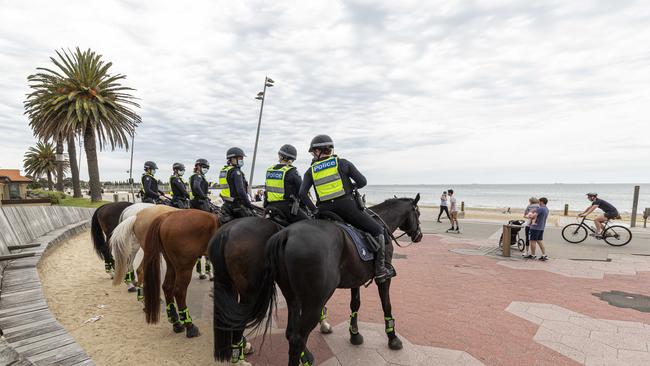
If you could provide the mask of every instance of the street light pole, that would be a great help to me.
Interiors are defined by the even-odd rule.
[[[133,202],[134,204],[135,202],[134,186],[133,175],[133,170],[132,172],[133,166],[134,146],[135,131],[135,127],[132,134],[131,151],[130,164],[129,175],[130,191]]]
[[[254,148],[253,157],[251,168],[250,178],[249,193],[253,184],[254,171],[255,167],[256,157],[258,146],[261,122],[264,104],[266,93],[267,87],[272,87],[274,82],[274,81],[266,76],[265,77],[264,87],[262,92],[258,93],[256,99],[261,100],[261,103],[256,135]]]

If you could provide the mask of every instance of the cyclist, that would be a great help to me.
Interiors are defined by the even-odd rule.
[[[619,216],[618,210],[611,204],[604,200],[598,198],[598,194],[591,192],[586,194],[589,201],[591,201],[591,204],[583,213],[579,214],[579,217],[586,217],[595,210],[599,208],[605,213],[597,217],[594,220],[596,227],[596,238],[602,238],[602,234],[604,229],[604,224],[607,220],[618,218]]]

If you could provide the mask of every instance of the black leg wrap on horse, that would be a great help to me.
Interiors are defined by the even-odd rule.
[[[357,323],[358,317],[358,312],[352,312],[350,316],[350,319],[349,332],[354,335],[359,333],[358,328],[358,321]]]
[[[237,344],[235,344],[231,345],[232,353],[231,359],[231,363],[235,364],[242,360],[244,360],[244,354],[245,338],[241,338],[243,339]]]
[[[300,360],[303,366],[310,366],[314,365],[314,357],[305,347],[305,349],[300,355]]]
[[[171,302],[173,303],[168,303],[166,306],[166,310],[168,321],[173,324],[177,322],[178,322],[179,318],[175,303]]]

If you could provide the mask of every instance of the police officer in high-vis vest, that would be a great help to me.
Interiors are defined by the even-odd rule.
[[[279,159],[279,163],[267,169],[265,185],[264,207],[277,209],[281,212],[286,220],[291,223],[309,218],[306,212],[299,207],[299,191],[302,180],[296,169],[292,164],[297,156],[297,151],[295,147],[289,144],[282,146],[278,152]]]
[[[142,203],[158,203],[161,201],[160,197],[163,192],[159,191],[157,179],[154,177],[156,172],[158,168],[155,162],[147,161],[144,165],[144,172],[141,179],[141,183]]]
[[[333,154],[334,142],[328,135],[318,135],[312,139],[309,151],[314,157],[311,167],[305,174],[300,190],[300,197],[313,212],[316,208],[307,195],[313,185],[316,192],[318,211],[331,211],[353,226],[370,234],[375,238],[379,248],[375,254],[375,280],[379,283],[385,281],[389,274],[385,266],[385,247],[384,228],[366,212],[359,207],[353,196],[353,187],[362,188],[367,184],[367,180],[352,163]]]
[[[189,181],[193,197],[190,203],[192,208],[210,212],[211,210],[209,203],[208,191],[209,185],[205,177],[210,167],[209,162],[205,159],[201,158],[196,160],[194,170],[194,174],[191,176]]]
[[[247,194],[248,184],[241,169],[244,164],[243,160],[246,155],[242,149],[237,147],[232,147],[226,152],[227,163],[221,170],[219,176],[218,188],[221,189],[220,195],[224,202],[221,208],[224,214],[234,218],[239,218],[249,216],[254,216],[253,207]]]
[[[173,163],[173,173],[170,178],[170,185],[172,193],[172,206],[183,209],[190,208],[190,204],[189,201],[190,197],[187,191],[187,186],[185,182],[182,177],[185,172],[185,166],[180,163]]]

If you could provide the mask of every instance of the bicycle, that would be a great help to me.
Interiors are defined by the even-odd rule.
[[[632,238],[632,234],[629,229],[621,225],[610,225],[610,220],[605,221],[602,236],[595,236],[596,232],[595,228],[585,224],[585,221],[592,221],[594,220],[583,217],[580,223],[573,223],[565,226],[562,230],[562,236],[567,242],[575,244],[582,242],[588,237],[588,231],[593,233],[597,240],[603,239],[607,244],[614,246],[623,246],[629,243]]]

